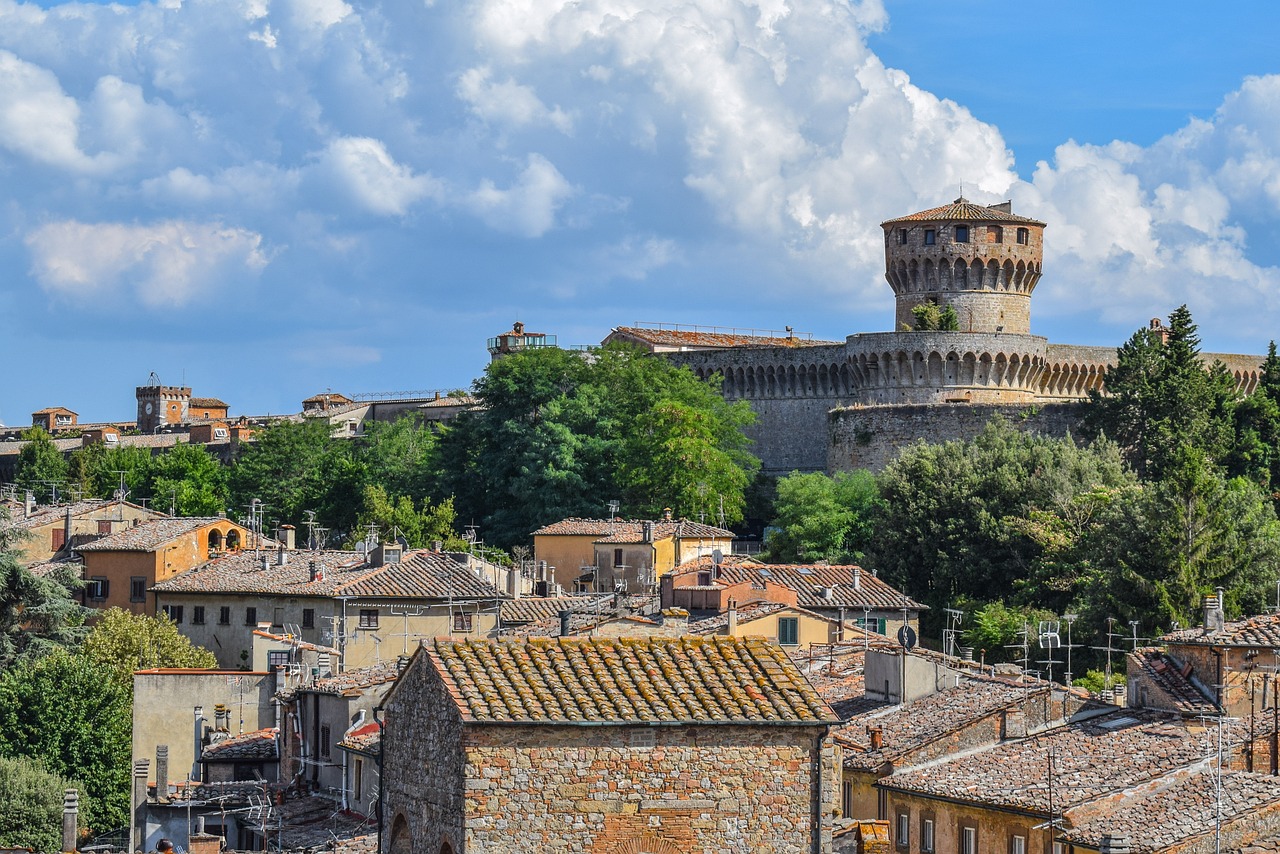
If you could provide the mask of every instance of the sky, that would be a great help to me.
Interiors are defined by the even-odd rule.
[[[1063,343],[1117,345],[1148,320],[1188,303],[1208,351],[1263,353],[1280,317],[1280,51],[1274,50],[1280,4],[1247,0],[1223,7],[1188,2],[1029,4],[903,0],[168,0],[128,4],[0,2],[0,423],[23,424],[42,406],[67,405],[87,421],[133,418],[133,389],[150,375],[229,402],[233,414],[295,413],[308,395],[465,388],[489,360],[484,341],[519,320],[568,344],[598,343],[615,326],[654,322],[809,332],[825,340],[892,327],[892,295],[883,277],[882,220],[967,197],[1047,221],[1044,273],[1033,300],[1032,331]]]

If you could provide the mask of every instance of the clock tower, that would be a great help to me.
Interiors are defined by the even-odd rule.
[[[156,372],[152,372],[145,386],[136,387],[137,411],[137,428],[144,433],[151,433],[164,426],[183,423],[188,419],[189,408],[191,397],[191,388],[163,386]]]

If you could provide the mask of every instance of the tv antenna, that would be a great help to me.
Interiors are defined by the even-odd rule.
[[[959,635],[959,628],[963,619],[963,610],[954,608],[945,608],[944,610],[949,627],[943,629],[943,650],[946,655],[954,658],[956,654],[957,639]]]

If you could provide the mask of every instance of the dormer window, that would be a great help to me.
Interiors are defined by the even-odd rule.
[[[968,226],[955,226],[955,242],[960,243],[966,243],[970,242],[970,234]]]
[[[924,232],[924,245],[936,245],[936,232],[932,229],[926,229]]]
[[[213,435],[215,439],[228,439],[228,430],[225,428],[215,428],[213,431]]]
[[[1017,228],[1017,244],[1029,244],[1029,229],[1023,227]]]

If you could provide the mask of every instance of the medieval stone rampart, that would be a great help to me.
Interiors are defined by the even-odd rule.
[[[920,441],[937,442],[953,439],[971,439],[979,434],[992,417],[1001,416],[1018,429],[1045,436],[1064,437],[1076,430],[1083,414],[1084,404],[1077,402],[1021,405],[975,404],[888,405],[846,407],[829,412],[830,447],[826,470],[830,473],[860,469],[881,470],[897,457],[903,448]]]

